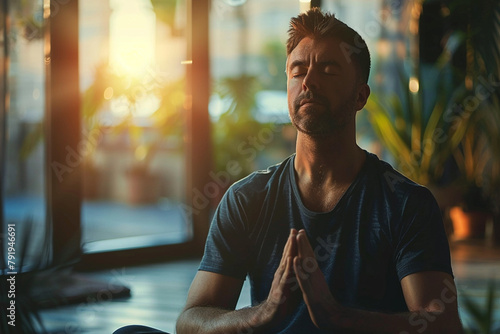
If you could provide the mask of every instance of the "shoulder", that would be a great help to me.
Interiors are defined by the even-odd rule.
[[[415,182],[396,170],[388,163],[380,159],[374,154],[368,152],[367,163],[369,178],[375,180],[383,193],[388,200],[398,202],[398,204],[403,205],[409,200],[413,199],[428,200],[435,200],[432,194],[426,187]]]
[[[259,170],[254,172],[242,179],[236,182],[229,188],[228,193],[239,198],[250,197],[266,193],[271,189],[288,177],[290,166],[293,162],[294,154],[279,163],[271,166],[264,170]]]
[[[279,187],[286,182],[291,160],[293,162],[293,155],[280,163],[269,167],[267,169],[256,171],[231,185],[222,198],[214,214],[213,223],[219,227],[226,226],[237,227],[247,232],[256,221],[255,217],[261,212],[262,208],[272,201],[268,200],[274,194],[280,194]]]

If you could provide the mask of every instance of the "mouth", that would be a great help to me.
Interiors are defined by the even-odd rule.
[[[301,99],[300,106],[302,106],[308,104],[323,104],[319,101],[314,99],[303,99],[302,101]]]

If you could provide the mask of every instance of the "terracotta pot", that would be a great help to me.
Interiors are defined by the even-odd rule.
[[[435,198],[439,206],[442,211],[446,211],[447,209],[457,205],[462,199],[463,191],[461,187],[456,185],[438,186],[434,184],[430,184],[426,186],[431,192]]]
[[[486,222],[490,218],[491,214],[487,212],[479,211],[474,211],[466,212],[459,206],[455,206],[450,209],[449,214],[453,224],[453,235],[455,239],[485,238],[485,234]]]

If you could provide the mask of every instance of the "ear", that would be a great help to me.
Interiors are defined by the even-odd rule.
[[[370,94],[370,87],[365,83],[361,83],[358,88],[358,90],[356,102],[356,111],[362,110],[367,101]]]

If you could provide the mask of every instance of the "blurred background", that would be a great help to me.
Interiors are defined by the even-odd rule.
[[[294,152],[296,132],[289,122],[286,99],[285,46],[290,18],[314,5],[331,12],[357,30],[366,41],[373,57],[369,83],[373,92],[365,108],[358,113],[358,145],[394,165],[400,172],[431,189],[441,208],[452,251],[459,288],[464,287],[461,314],[468,328],[477,332],[493,332],[499,328],[499,306],[494,306],[494,288],[486,288],[498,268],[500,236],[500,2],[495,0],[399,0],[320,0],[312,1],[292,0],[2,0],[1,14],[0,197],[2,233],[8,237],[8,223],[16,227],[17,270],[29,276],[24,293],[31,306],[22,311],[34,316],[33,332],[104,332],[128,318],[122,315],[107,323],[93,310],[108,300],[117,314],[120,307],[149,309],[160,328],[163,324],[151,305],[138,307],[131,291],[170,298],[172,292],[177,294],[169,313],[167,329],[171,331],[200,257],[212,213],[225,190],[235,181],[253,171],[279,162]],[[110,272],[130,267],[138,281],[120,278],[118,289],[109,289]],[[7,274],[7,239],[2,238],[2,273]],[[81,308],[66,308],[58,314],[54,307],[79,302]],[[143,276],[146,272],[157,273],[153,283]],[[100,290],[109,292],[96,302]],[[144,272],[137,266],[152,263]]]

